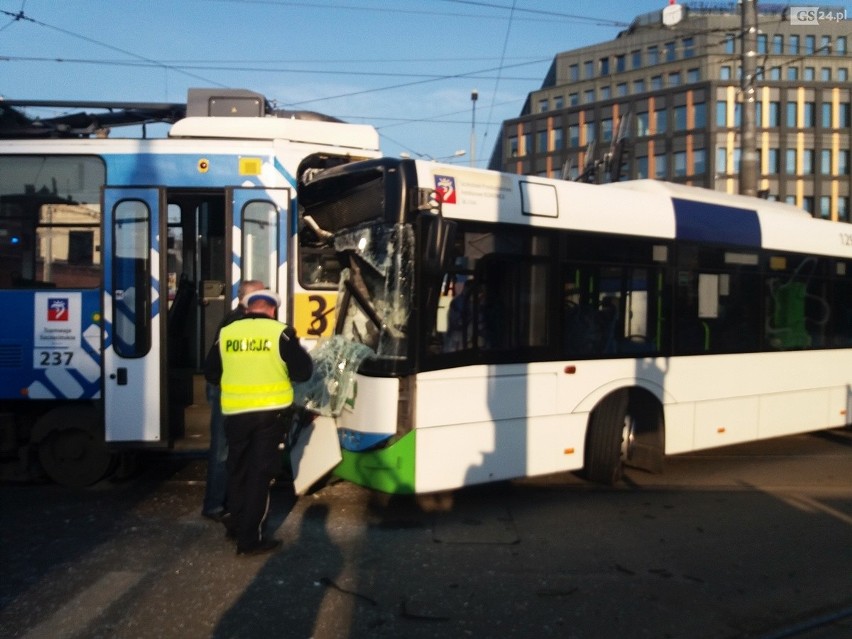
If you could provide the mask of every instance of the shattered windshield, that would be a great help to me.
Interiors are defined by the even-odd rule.
[[[414,247],[414,234],[410,225],[378,222],[359,227],[334,236],[335,250],[344,256],[345,269],[342,273],[339,294],[337,333],[349,340],[365,345],[374,351],[378,359],[401,359],[407,355],[407,333],[412,304],[414,269],[413,261]]]

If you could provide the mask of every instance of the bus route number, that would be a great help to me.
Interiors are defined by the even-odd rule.
[[[39,367],[45,368],[52,367],[70,367],[73,357],[73,351],[51,351],[45,350],[43,351],[37,351],[37,355],[39,363]]]

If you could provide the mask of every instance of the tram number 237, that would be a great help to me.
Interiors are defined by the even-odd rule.
[[[69,367],[72,362],[74,353],[71,351],[45,350],[40,350],[36,352],[37,367],[45,368],[50,367]]]

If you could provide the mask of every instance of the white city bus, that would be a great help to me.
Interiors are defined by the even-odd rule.
[[[244,90],[192,89],[187,105],[108,105],[111,111],[29,120],[8,101],[0,103],[0,304],[4,308],[0,352],[0,458],[4,476],[18,472],[36,458],[50,477],[65,484],[90,484],[109,471],[116,449],[174,445],[183,438],[189,416],[206,425],[201,366],[224,314],[237,303],[237,288],[242,279],[259,279],[278,291],[285,302],[279,315],[309,341],[331,332],[339,269],[326,248],[296,241],[298,185],[313,172],[345,162],[379,156],[379,138],[374,127],[346,123],[313,113],[273,113],[262,95]],[[122,138],[114,123],[153,122],[161,117],[171,124],[166,138]]]
[[[852,397],[852,232],[847,225],[818,220],[789,205],[661,182],[637,181],[598,186],[385,157],[326,170],[300,194],[306,220],[334,245],[344,266],[335,339],[368,346],[374,355],[362,362],[334,419],[343,455],[334,472],[345,479],[390,493],[423,493],[500,480],[582,469],[589,480],[617,482],[626,464],[658,472],[667,455],[850,424]]]

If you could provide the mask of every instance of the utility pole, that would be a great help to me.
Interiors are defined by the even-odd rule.
[[[756,89],[755,85],[757,68],[756,60],[757,56],[757,0],[740,0],[741,4],[742,78],[741,147],[741,159],[739,181],[739,194],[757,196],[757,186],[759,170],[758,164],[756,130]]]
[[[471,93],[472,109],[472,118],[470,144],[470,166],[475,168],[476,154],[475,124],[475,112],[476,102],[478,98],[478,92],[475,88]]]

